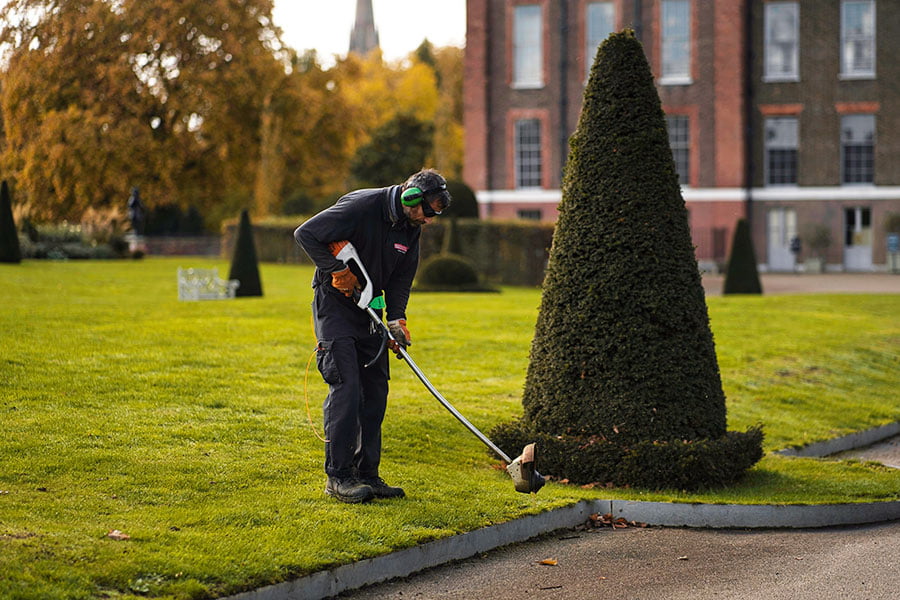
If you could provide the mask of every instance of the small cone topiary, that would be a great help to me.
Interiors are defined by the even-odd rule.
[[[579,124],[571,140],[559,211],[525,383],[523,420],[493,429],[492,438],[513,455],[528,441],[537,441],[542,472],[577,483],[604,482],[645,487],[699,488],[733,481],[761,457],[761,429],[727,434],[725,403],[704,295],[661,106],[643,50],[632,30],[612,35],[599,49],[585,93]]]
[[[733,240],[732,247],[723,288],[723,294],[762,294],[762,288],[758,272],[756,259],[749,228],[746,219],[740,219],[737,224]]]
[[[11,204],[11,199],[7,182],[4,180],[0,186],[0,262],[17,264],[21,262],[21,250],[16,227],[12,213]]]
[[[248,212],[245,208],[241,213],[237,236],[230,270],[229,279],[236,279],[241,282],[236,291],[236,296],[240,297],[263,296],[252,226]]]

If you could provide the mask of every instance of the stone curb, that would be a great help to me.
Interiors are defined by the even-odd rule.
[[[787,456],[808,457],[821,457],[845,451],[864,447],[900,434],[900,422],[895,422],[878,427],[850,434],[829,440],[815,443],[799,448],[788,448],[776,451],[776,453]]]
[[[521,542],[556,530],[583,525],[592,514],[611,514],[616,518],[661,526],[719,528],[809,528],[900,520],[900,501],[811,505],[758,505],[698,504],[612,500],[581,501],[566,507],[522,518],[316,573],[288,582],[268,586],[229,597],[224,600],[318,600],[331,597],[346,591],[396,578],[404,577],[419,571],[476,555],[502,546]],[[900,426],[898,422],[802,448],[781,450],[777,453],[792,456],[823,456],[871,444],[898,434]]]

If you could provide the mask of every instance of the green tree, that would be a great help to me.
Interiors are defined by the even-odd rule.
[[[523,400],[525,419],[518,427],[534,434],[544,449],[543,468],[551,474],[581,482],[600,481],[652,487],[696,487],[733,480],[761,456],[761,431],[726,436],[726,408],[704,296],[685,209],[667,137],[664,115],[643,50],[632,31],[612,35],[600,48],[586,88],[578,127],[571,139],[561,201],[526,378]]]
[[[381,186],[405,180],[409,175],[423,168],[426,159],[430,152],[433,138],[433,127],[408,114],[400,114],[374,131],[371,140],[359,149],[351,164],[351,174],[358,186]]]
[[[752,242],[749,226],[746,219],[739,219],[734,236],[723,288],[723,294],[762,294],[762,288],[757,268],[757,262]]]

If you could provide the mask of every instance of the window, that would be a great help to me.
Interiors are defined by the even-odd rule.
[[[586,50],[585,55],[586,77],[589,75],[598,47],[615,29],[615,6],[613,2],[591,2],[586,5]]]
[[[513,25],[514,30],[513,51],[514,55],[513,66],[513,86],[524,88],[538,88],[543,86],[542,65],[543,60],[542,43],[542,22],[541,5],[532,4],[515,6],[514,10]]]
[[[867,207],[845,208],[845,246],[871,246],[872,241],[871,218],[871,209]]]
[[[539,119],[522,119],[515,122],[515,180],[517,188],[531,188],[540,187],[542,183],[541,130],[541,123]]]
[[[798,119],[794,117],[775,117],[766,119],[765,124],[765,180],[767,185],[795,185],[798,181]]]
[[[691,39],[690,16],[690,0],[662,0],[662,7],[661,42],[662,74],[661,83],[690,83]]]
[[[873,77],[875,73],[875,0],[844,0],[841,5],[841,75],[845,77]]]
[[[855,114],[843,116],[841,120],[841,143],[842,183],[847,184],[869,184],[874,183],[874,157],[875,123],[874,115]]]
[[[542,213],[540,209],[520,209],[516,211],[518,219],[539,221],[542,219]]]
[[[689,117],[685,116],[666,116],[669,141],[680,183],[683,185],[690,185],[690,148]]]
[[[799,6],[797,2],[770,2],[765,5],[765,62],[764,81],[795,81],[799,79]]]

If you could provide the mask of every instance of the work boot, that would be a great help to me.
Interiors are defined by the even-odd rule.
[[[363,483],[359,479],[353,478],[338,478],[328,476],[325,493],[345,503],[362,503],[370,501],[376,495],[372,487]]]
[[[405,497],[405,493],[403,489],[399,487],[394,487],[387,485],[385,481],[379,477],[361,479],[362,483],[370,487],[373,491],[376,498],[384,499]]]

